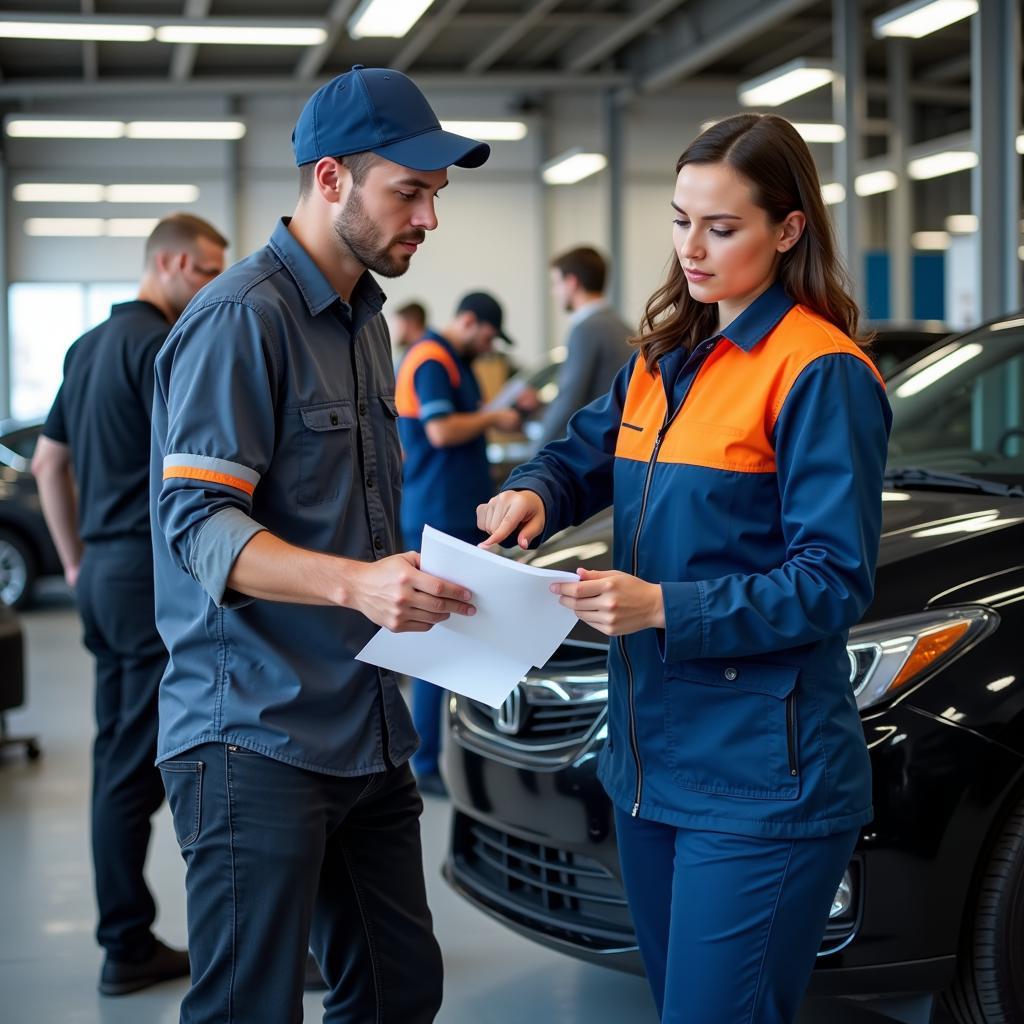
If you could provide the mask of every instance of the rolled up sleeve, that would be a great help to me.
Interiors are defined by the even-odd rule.
[[[860,358],[846,354],[831,354],[817,358],[805,368],[788,394],[776,422],[775,445],[782,528],[788,556],[782,565],[765,573],[729,575],[708,580],[662,583],[666,628],[660,644],[665,661],[732,655],[750,656],[809,643],[845,631],[858,622],[872,599],[881,527],[881,496],[891,413],[882,385]]]
[[[154,518],[176,563],[199,583],[219,607],[236,607],[252,600],[231,591],[226,583],[240,551],[263,528],[252,516],[254,494],[270,462],[275,446],[275,402],[278,378],[276,352],[266,323],[254,308],[241,301],[221,301],[197,310],[175,328],[157,360],[156,383],[166,415],[154,418],[154,443],[162,472]]]

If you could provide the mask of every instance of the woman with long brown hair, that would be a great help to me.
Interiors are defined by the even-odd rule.
[[[891,417],[883,386],[859,338],[857,307],[847,292],[811,154],[790,123],[773,115],[743,114],[721,121],[700,135],[679,158],[672,207],[674,257],[667,281],[648,302],[634,354],[607,396],[579,411],[562,438],[513,473],[500,494],[477,511],[486,546],[513,537],[524,547],[614,505],[614,571],[579,571],[579,583],[554,585],[563,603],[610,638],[609,732],[599,775],[613,802],[623,876],[650,984],[664,1024],[789,1024],[797,1013],[838,887],[862,826],[872,817],[868,755],[850,683],[846,638],[871,601],[880,530],[882,481]]]

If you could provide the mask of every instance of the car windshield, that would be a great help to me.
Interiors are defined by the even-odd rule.
[[[21,427],[0,435],[0,462],[22,470],[27,469],[33,455],[41,428],[38,424],[25,427]]]
[[[974,477],[1012,485],[1024,484],[1024,317],[1014,317],[979,329],[942,345],[913,362],[886,382],[895,418],[889,449],[888,470],[891,477],[908,468]]]

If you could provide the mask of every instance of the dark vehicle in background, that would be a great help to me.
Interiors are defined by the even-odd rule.
[[[995,322],[932,347],[887,381],[895,416],[883,503],[883,529],[874,603],[849,638],[850,675],[872,761],[875,817],[865,828],[834,901],[810,994],[868,997],[913,993],[927,1003],[940,992],[948,1015],[961,1024],[1005,1024],[1024,1020],[1024,315]],[[642,971],[620,879],[611,807],[595,775],[597,757],[606,739],[606,638],[581,622],[547,665],[528,674],[499,711],[462,697],[450,697],[444,771],[455,807],[445,876],[458,893],[514,930],[570,955],[630,971]],[[521,556],[535,566],[609,568],[611,561],[611,515],[604,513]]]
[[[511,379],[522,381],[524,387],[533,391],[540,402],[540,408],[525,420],[521,434],[492,434],[486,451],[495,481],[500,484],[516,466],[529,459],[536,450],[541,431],[542,409],[557,397],[559,372],[568,350],[562,346],[551,350],[534,369],[521,372]],[[950,332],[938,321],[921,321],[904,324],[885,322],[867,322],[864,329],[876,334],[870,352],[883,377],[887,377],[900,366],[930,347]]]
[[[29,604],[36,579],[41,575],[62,574],[63,570],[43,517],[35,481],[29,467],[42,424],[0,420],[0,602],[19,609]]]

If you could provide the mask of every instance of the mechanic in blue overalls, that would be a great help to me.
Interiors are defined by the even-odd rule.
[[[486,542],[541,540],[614,504],[614,571],[579,571],[580,582],[552,586],[580,618],[610,636],[609,735],[598,773],[613,802],[623,877],[647,973],[663,1024],[790,1024],[799,1009],[839,884],[862,827],[872,816],[869,758],[849,679],[846,636],[870,603],[880,533],[882,481],[891,415],[882,382],[858,340],[858,309],[846,292],[812,156],[790,123],[771,115],[741,114],[711,126],[681,155],[671,204],[676,262],[646,308],[636,353],[605,396],[577,413],[565,437],[513,472],[501,493],[477,511]]]

